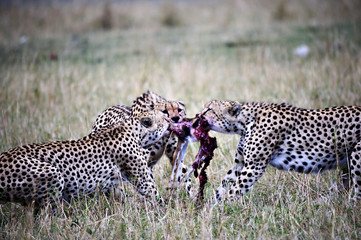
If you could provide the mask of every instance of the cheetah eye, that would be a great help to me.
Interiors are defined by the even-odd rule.
[[[152,126],[152,120],[149,118],[141,118],[141,123],[144,127],[148,128]]]
[[[241,110],[241,106],[239,105],[237,105],[233,107],[229,110],[229,114],[232,116],[235,116],[239,114]]]
[[[183,109],[179,108],[178,107],[178,111],[179,113],[183,111]]]
[[[162,113],[167,114],[169,117],[168,109],[167,111],[166,109],[162,111]]]

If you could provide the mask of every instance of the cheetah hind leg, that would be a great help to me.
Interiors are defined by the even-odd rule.
[[[344,193],[348,193],[351,187],[351,184],[352,182],[350,178],[350,174],[347,172],[340,172],[338,176],[338,182],[337,187],[339,191],[339,192]]]
[[[349,194],[351,189],[352,181],[351,181],[349,172],[343,169],[337,171],[339,171],[339,172],[337,176],[337,181],[333,183],[333,185],[329,188],[328,195],[329,199],[332,199],[340,194],[345,196]]]
[[[360,177],[361,169],[361,143],[359,143],[355,146],[354,150],[351,154],[351,156],[349,160],[349,165],[350,171],[347,170],[349,169],[341,169],[341,170],[338,175],[338,182],[333,185],[330,190],[330,196],[333,196],[334,193],[337,192],[344,194],[348,194],[350,193],[350,189],[354,188],[354,191],[352,199],[354,200],[359,199],[361,198],[361,175]]]
[[[351,178],[354,189],[354,194],[352,198],[352,200],[360,200],[361,198],[361,142],[359,142],[355,147],[352,153],[351,152],[350,166],[350,170]]]
[[[64,179],[62,173],[55,167],[47,163],[42,162],[37,160],[33,160],[34,167],[30,173],[32,176],[32,181],[28,183],[29,193],[24,195],[24,200],[23,204],[26,206],[34,206],[34,215],[37,216],[39,215],[42,209],[46,209],[49,205],[53,215],[57,215],[57,205],[62,199],[62,195],[64,187]]]

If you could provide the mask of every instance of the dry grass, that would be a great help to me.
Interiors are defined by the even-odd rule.
[[[229,1],[166,2],[134,2],[118,3],[110,2],[111,24],[105,32],[100,24],[107,6],[78,4],[43,6],[39,8],[15,6],[0,8],[0,152],[21,144],[64,139],[77,139],[89,133],[96,116],[107,107],[116,104],[130,104],[134,98],[149,89],[169,99],[178,99],[186,102],[189,116],[193,116],[210,99],[230,99],[244,101],[287,102],[301,107],[314,108],[336,105],[361,105],[361,37],[357,1],[301,1]],[[111,239],[115,238],[188,239],[225,239],[250,238],[283,239],[306,238],[316,239],[345,238],[360,239],[361,225],[360,203],[350,204],[345,196],[338,194],[331,196],[328,190],[336,179],[336,171],[318,175],[304,175],[279,171],[270,168],[241,203],[214,204],[212,193],[231,166],[238,137],[215,134],[220,145],[208,170],[210,182],[206,190],[206,203],[200,210],[181,192],[171,194],[166,189],[170,169],[165,158],[155,168],[156,181],[163,196],[169,199],[169,207],[157,209],[141,201],[130,186],[125,186],[128,195],[121,200],[102,196],[81,200],[66,206],[59,206],[59,214],[54,218],[45,210],[35,219],[31,210],[14,204],[0,205],[0,239]],[[309,55],[304,58],[293,55],[294,48],[305,43],[310,49]],[[170,28],[162,20],[173,11],[177,12],[177,23]],[[190,164],[198,149],[195,144],[190,147],[185,160]],[[282,18],[276,17],[281,8]]]

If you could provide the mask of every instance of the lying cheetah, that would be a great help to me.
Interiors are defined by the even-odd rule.
[[[165,114],[157,110],[147,111],[139,111],[139,105],[136,101],[133,106],[131,115],[121,123],[111,125],[78,140],[53,142],[38,144],[32,144],[14,148],[0,154],[0,201],[19,202],[26,205],[34,201],[36,206],[41,207],[50,200],[52,202],[61,199],[68,201],[79,195],[93,193],[98,187],[105,191],[115,186],[120,178],[127,179],[141,195],[152,201],[156,199],[161,203],[163,202],[156,187],[150,170],[147,166],[147,158],[148,152],[143,148],[155,142],[168,133],[169,122],[165,118]]]
[[[241,136],[237,149],[234,166],[228,172],[221,184],[216,191],[216,200],[224,198],[237,199],[251,189],[252,185],[260,178],[269,164],[279,169],[307,173],[319,173],[325,170],[339,168],[346,173],[345,182],[350,179],[354,187],[354,199],[361,198],[361,107],[355,106],[344,106],[321,109],[303,109],[284,104],[248,103],[240,103],[233,101],[223,101],[215,100],[206,104],[204,109],[199,115],[208,121],[212,130],[223,133],[237,134]]]
[[[180,101],[169,101],[150,91],[147,91],[138,98],[139,106],[150,106],[154,109],[157,109],[165,113],[171,123],[177,123],[182,121],[186,116],[185,104]],[[158,162],[164,153],[168,158],[171,164],[173,163],[174,154],[178,143],[178,139],[174,133],[163,137],[158,141],[153,144],[146,147],[146,148],[150,153],[148,161],[148,167],[153,168]],[[122,105],[117,105],[108,108],[97,117],[92,128],[92,132],[95,132],[102,128],[113,124],[122,122],[130,116],[132,111],[130,107]],[[187,167],[182,163],[180,167],[181,173],[176,181],[179,183],[187,171]],[[191,179],[187,179],[184,185],[187,193],[191,194],[192,190]]]

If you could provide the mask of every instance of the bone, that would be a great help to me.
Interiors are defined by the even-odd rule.
[[[185,152],[187,148],[189,142],[200,141],[200,148],[190,169],[184,178],[181,182],[182,183],[189,178],[192,173],[194,173],[195,177],[198,177],[200,182],[199,191],[197,197],[197,201],[199,202],[203,201],[204,195],[204,187],[208,180],[206,169],[210,163],[214,155],[214,151],[217,147],[216,137],[210,137],[208,133],[210,129],[210,125],[208,123],[205,119],[197,118],[190,119],[185,119],[183,122],[179,123],[172,124],[170,130],[176,133],[179,139],[178,145],[175,155],[174,153],[173,168],[171,178],[171,183],[175,181],[179,175],[179,167],[183,160]],[[200,173],[198,175],[198,169],[201,169]]]

